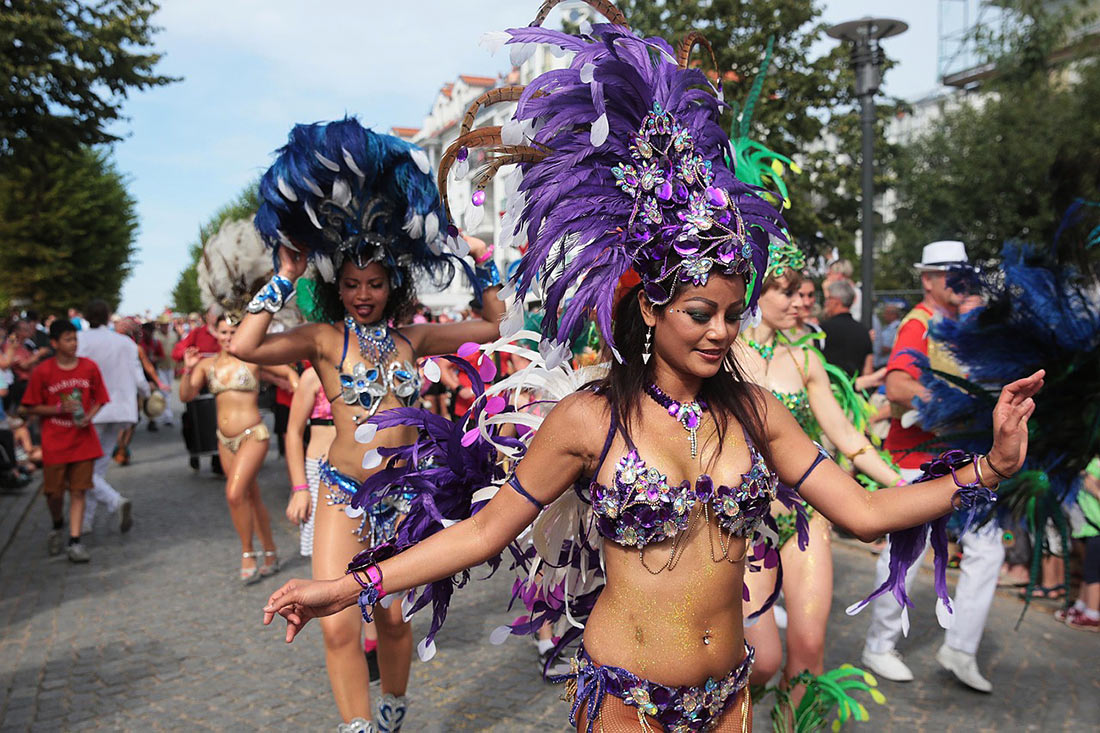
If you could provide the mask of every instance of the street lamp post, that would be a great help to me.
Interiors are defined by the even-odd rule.
[[[851,62],[855,75],[855,91],[860,103],[862,138],[862,207],[861,220],[862,238],[861,265],[862,295],[861,322],[868,327],[872,324],[873,288],[873,254],[874,250],[873,227],[873,152],[875,116],[874,97],[881,83],[881,71],[885,56],[878,41],[904,32],[908,27],[904,21],[892,19],[866,17],[861,19],[838,24],[826,30],[830,37],[851,43]]]

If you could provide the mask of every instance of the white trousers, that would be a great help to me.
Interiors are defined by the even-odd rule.
[[[109,512],[117,511],[123,497],[107,482],[105,475],[112,460],[111,450],[117,441],[118,436],[121,430],[133,424],[126,422],[105,422],[94,424],[104,455],[95,461],[93,471],[93,487],[91,491],[87,492],[83,522],[85,527],[92,527],[97,506],[102,503]]]
[[[168,425],[172,424],[174,417],[171,407],[171,394],[173,386],[174,372],[172,368],[166,369],[156,369],[157,375],[161,383],[165,385],[168,391],[165,395],[165,407],[164,411],[156,420],[157,424]]]
[[[945,632],[945,641],[949,647],[971,654],[976,654],[993,599],[1000,570],[1005,554],[1001,531],[996,521],[990,521],[984,525],[966,532],[959,539],[964,553],[952,603],[954,622],[952,628]],[[901,607],[893,595],[883,594],[870,603],[871,621],[865,640],[866,650],[875,653],[886,653],[893,649],[901,633]],[[880,555],[877,562],[874,588],[878,587],[889,577],[889,546]],[[919,571],[920,563],[916,563],[908,570],[905,581],[907,591],[911,588],[913,579]],[[908,482],[920,475],[919,469],[902,469],[901,474]]]

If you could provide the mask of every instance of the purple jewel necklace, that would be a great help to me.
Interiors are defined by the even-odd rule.
[[[655,383],[649,383],[645,388],[646,393],[656,402],[666,409],[669,415],[677,419],[689,434],[691,453],[692,458],[697,457],[697,442],[696,433],[701,424],[701,416],[703,411],[707,409],[706,402],[697,395],[693,401],[682,403],[675,400],[665,393]]]

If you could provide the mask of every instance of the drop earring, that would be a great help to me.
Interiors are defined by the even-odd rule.
[[[644,349],[642,354],[643,364],[648,364],[651,357],[651,345],[653,332],[653,328],[652,326],[647,329],[645,337]]]

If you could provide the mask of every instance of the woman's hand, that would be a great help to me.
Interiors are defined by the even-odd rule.
[[[307,490],[293,491],[286,508],[286,515],[288,520],[296,524],[300,525],[308,521],[310,515],[311,503],[311,493]]]
[[[876,389],[884,384],[887,371],[885,366],[868,374],[856,378],[855,383],[856,390],[872,390]]]
[[[191,346],[185,350],[183,363],[184,361],[185,370],[190,371],[194,369],[202,359],[202,356],[197,347]]]
[[[278,275],[286,278],[293,283],[303,274],[307,267],[308,261],[306,255],[302,252],[297,252],[282,244],[278,249],[278,258],[279,264]]]
[[[1030,376],[1016,381],[1004,387],[993,411],[994,442],[987,459],[996,470],[1010,476],[1016,473],[1023,464],[1027,454],[1028,432],[1027,422],[1036,407],[1033,397],[1044,385],[1045,370],[1039,370]]]
[[[287,621],[286,642],[290,643],[310,619],[334,614],[353,604],[357,596],[357,586],[348,593],[346,576],[338,580],[316,581],[292,579],[270,596],[264,609],[263,624],[268,626],[277,614],[283,616]]]

